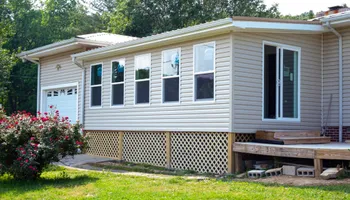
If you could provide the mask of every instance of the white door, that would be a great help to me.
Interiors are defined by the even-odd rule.
[[[76,123],[77,119],[77,88],[75,87],[72,87],[68,88],[64,88],[48,90],[46,92],[46,99],[44,108],[44,112],[49,112],[51,111],[50,106],[52,106],[56,109],[59,110],[60,116],[61,117],[68,117],[70,122],[72,123]]]

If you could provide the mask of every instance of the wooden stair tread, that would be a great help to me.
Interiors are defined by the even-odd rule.
[[[285,140],[289,140],[304,139],[330,139],[330,137],[278,137],[280,138],[276,138],[274,139]]]
[[[330,137],[321,137],[320,135],[320,131],[282,131],[278,130],[274,131],[269,130],[271,131],[257,131],[256,134],[256,139],[261,140],[279,141],[283,141],[284,144],[323,144],[332,142]]]

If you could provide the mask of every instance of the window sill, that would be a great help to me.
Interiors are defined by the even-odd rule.
[[[162,105],[180,105],[180,101],[170,101],[168,102],[162,102]]]
[[[123,104],[119,104],[121,105],[112,105],[109,107],[114,108],[121,108],[126,106]]]
[[[280,123],[284,122],[282,123],[288,122],[295,123],[299,123],[302,121],[299,119],[262,119],[263,122],[282,122]]]
[[[197,100],[193,100],[194,103],[215,103],[215,99],[199,99]]]
[[[150,106],[150,103],[137,103],[135,104],[134,105],[134,106],[139,107],[145,107]]]
[[[90,106],[89,109],[101,109],[103,107],[101,106]]]

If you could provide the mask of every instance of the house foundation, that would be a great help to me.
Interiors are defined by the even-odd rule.
[[[334,142],[339,142],[339,127],[337,126],[330,126],[329,128],[328,126],[325,132],[325,136],[331,137],[331,141]],[[350,126],[344,126],[343,128],[343,132],[342,137],[343,141],[350,140]]]
[[[113,158],[130,162],[139,163],[143,163],[163,167],[182,170],[191,170],[203,173],[224,174],[234,172],[234,157],[232,149],[232,143],[237,141],[248,142],[254,139],[254,134],[241,134],[217,132],[160,132],[154,131],[150,132],[128,131],[86,131],[84,132],[89,138],[88,143],[89,145],[88,154]]]

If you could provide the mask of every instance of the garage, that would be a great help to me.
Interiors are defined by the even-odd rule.
[[[43,103],[44,107],[42,108],[43,112],[49,112],[51,111],[50,106],[52,105],[55,109],[59,110],[61,118],[62,117],[68,117],[71,123],[76,123],[77,119],[77,87],[68,87],[64,88],[59,88],[55,89],[45,90],[45,98]]]

